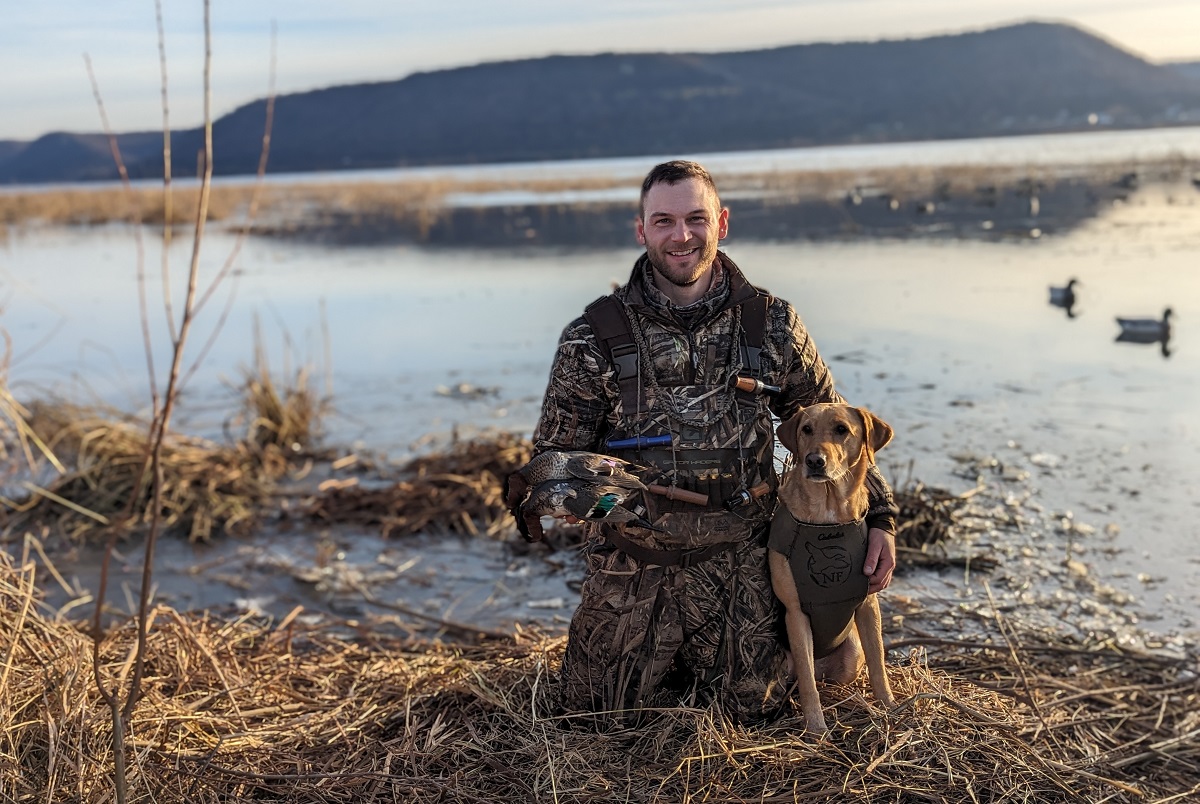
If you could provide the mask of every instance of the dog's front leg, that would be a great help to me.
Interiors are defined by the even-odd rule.
[[[769,555],[772,583],[776,595],[785,607],[785,621],[806,732],[818,736],[826,736],[829,732],[824,718],[816,682],[812,630],[808,616],[802,611],[795,583],[787,557],[772,550]]]
[[[855,625],[862,647],[874,697],[888,708],[892,708],[895,704],[885,668],[885,656],[883,644],[881,614],[876,594],[870,594],[855,610]]]

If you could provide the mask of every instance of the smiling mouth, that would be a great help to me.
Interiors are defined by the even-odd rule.
[[[679,251],[667,251],[670,255],[677,258],[681,258],[689,256],[697,251],[698,251],[698,246],[690,249]]]

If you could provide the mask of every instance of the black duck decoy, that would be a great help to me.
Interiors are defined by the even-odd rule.
[[[1070,278],[1066,285],[1061,287],[1051,286],[1049,289],[1049,301],[1051,305],[1064,309],[1067,313],[1068,317],[1074,317],[1073,308],[1076,301],[1075,286],[1080,283],[1074,278]]]
[[[1168,307],[1164,310],[1161,320],[1147,317],[1135,318],[1117,317],[1116,320],[1121,329],[1121,335],[1132,336],[1128,340],[1136,340],[1138,336],[1150,339],[1149,342],[1165,340],[1171,336],[1170,319],[1172,315],[1172,309]]]

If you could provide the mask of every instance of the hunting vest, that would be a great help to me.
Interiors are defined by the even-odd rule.
[[[620,392],[614,403],[615,423],[598,450],[658,470],[654,484],[707,495],[707,506],[646,492],[641,495],[646,518],[662,532],[627,527],[622,539],[658,549],[701,548],[740,542],[769,520],[774,507],[777,481],[773,460],[774,430],[765,394],[737,390],[733,384],[740,378],[759,379],[761,372],[760,357],[771,296],[748,285],[734,269],[729,272],[739,280],[737,300],[690,330],[608,295],[594,301],[584,312],[601,352],[613,368]],[[756,487],[760,493],[757,497],[746,492]]]
[[[768,548],[786,556],[794,579],[802,611],[809,617],[813,638],[814,658],[821,658],[829,654],[845,640],[852,626],[854,612],[868,594],[869,579],[863,572],[868,542],[868,529],[865,518],[846,524],[814,524],[798,522],[782,504],[774,514],[768,540]]]

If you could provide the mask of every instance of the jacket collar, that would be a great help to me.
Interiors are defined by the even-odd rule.
[[[717,314],[759,294],[758,290],[748,282],[738,266],[723,251],[718,251],[714,268],[717,272],[711,287],[699,301],[685,308],[676,307],[654,286],[651,267],[647,253],[643,253],[635,263],[628,282],[616,294],[628,305],[641,308],[641,312],[657,317],[689,322],[694,326],[704,322]]]

